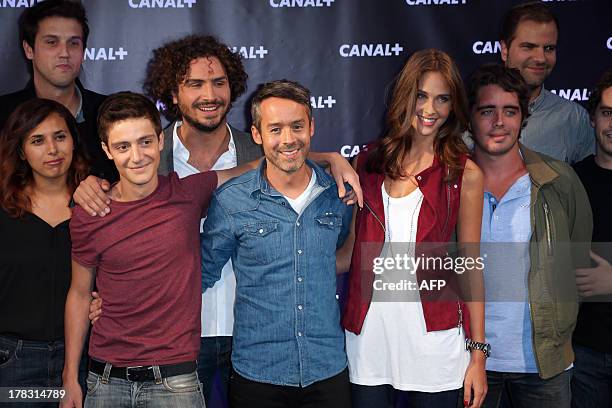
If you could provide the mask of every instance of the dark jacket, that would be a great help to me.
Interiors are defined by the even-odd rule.
[[[237,164],[240,165],[257,159],[263,156],[263,152],[261,146],[256,144],[253,140],[250,134],[241,131],[230,125],[236,150],[237,160]],[[161,153],[161,158],[157,174],[166,175],[174,171],[173,160],[173,132],[176,122],[173,122],[164,129],[164,147]]]
[[[77,124],[79,135],[79,142],[82,143],[89,158],[91,169],[91,174],[112,181],[118,180],[118,174],[112,161],[108,159],[101,147],[101,143],[97,133],[97,116],[99,108],[106,96],[88,90],[83,87],[78,79],[76,83],[82,95],[82,109],[84,121]],[[0,96],[0,130],[4,125],[8,118],[18,105],[24,102],[37,97],[36,94],[33,81],[31,79],[24,89],[13,93]]]

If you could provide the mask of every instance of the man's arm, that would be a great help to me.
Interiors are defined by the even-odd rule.
[[[61,404],[62,407],[81,407],[83,399],[82,392],[78,380],[78,371],[84,343],[89,327],[88,313],[95,274],[94,268],[88,268],[72,260],[72,278],[66,301],[65,312],[65,362],[62,377],[66,395]]]
[[[98,215],[102,217],[110,212],[109,203],[110,205],[110,199],[107,194],[110,190],[110,183],[106,180],[90,175],[79,184],[73,195],[74,202],[80,206],[89,214],[93,216]]]
[[[201,236],[202,287],[203,292],[214,285],[221,277],[223,267],[235,252],[237,243],[233,229],[233,222],[225,210],[219,202],[216,195],[213,195],[208,211],[208,213]]]

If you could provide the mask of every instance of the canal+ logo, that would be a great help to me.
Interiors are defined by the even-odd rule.
[[[96,61],[102,60],[107,61],[124,60],[128,53],[122,46],[116,49],[112,47],[109,48],[86,48],[84,54],[84,59],[85,61],[89,60]]]
[[[339,52],[340,56],[345,58],[352,57],[367,57],[390,56],[398,56],[405,49],[397,43],[393,44],[387,43],[379,43],[377,44],[344,44],[339,47]]]
[[[0,8],[24,8],[31,7],[40,2],[44,0],[0,0]]]
[[[335,0],[269,0],[270,6],[274,8],[284,7],[295,8],[318,7],[330,7]]]
[[[501,45],[499,41],[475,41],[472,46],[472,51],[476,54],[493,54],[501,52]]]
[[[245,59],[264,59],[269,52],[266,48],[261,45],[259,46],[239,46],[227,47],[234,53],[238,53]]]
[[[311,96],[310,101],[311,105],[313,109],[331,109],[333,106],[337,101],[330,95],[329,95],[325,97],[323,96]]]
[[[128,3],[131,8],[192,8],[197,2],[197,0],[128,0]]]

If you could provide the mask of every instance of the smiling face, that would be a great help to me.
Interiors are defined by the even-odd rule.
[[[497,85],[487,85],[479,89],[476,102],[471,110],[471,125],[473,138],[475,142],[475,148],[481,153],[491,156],[501,156],[518,147],[518,142],[522,121],[522,117],[518,97],[516,93],[506,91]]]
[[[203,132],[211,132],[221,125],[225,124],[226,116],[229,110],[231,95],[228,77],[223,66],[217,57],[202,57],[192,61],[184,80],[179,86],[176,95],[173,95],[173,102],[178,105],[179,111],[184,121],[193,127]]]
[[[262,101],[260,107],[260,115],[261,119],[259,128],[252,126],[252,133],[255,141],[262,145],[267,162],[267,172],[292,174],[302,169],[310,147],[310,142],[314,132],[314,121],[309,120],[308,112],[305,106],[292,100],[275,97],[271,97]]]
[[[520,22],[517,26],[514,37],[509,45],[502,41],[501,44],[501,57],[507,68],[515,68],[519,70],[522,76],[531,88],[539,88],[551,73],[556,63],[556,53],[558,32],[554,21],[544,23],[529,20],[525,20]]]
[[[24,40],[23,46],[26,57],[32,61],[33,71],[35,83],[51,86],[57,88],[65,88],[73,85],[75,80],[79,74],[84,55],[83,32],[81,24],[75,19],[54,16],[42,19],[38,25],[38,31],[35,38],[33,48]]]
[[[418,137],[435,137],[450,114],[452,105],[450,88],[441,73],[433,71],[425,73],[419,80],[416,99],[415,114],[412,120],[412,126]]]
[[[21,158],[27,161],[32,170],[34,180],[43,178],[48,179],[66,178],[72,161],[74,145],[72,136],[64,119],[56,113],[52,113],[35,128],[31,131],[23,141],[21,147]]]
[[[108,131],[108,142],[102,145],[109,159],[113,160],[120,175],[121,192],[138,191],[140,196],[142,191],[151,192],[157,187],[157,171],[160,159],[160,152],[163,147],[163,133],[156,134],[153,123],[148,118],[132,118],[113,123]]]
[[[612,159],[612,86],[602,91],[601,100],[596,109],[594,114],[591,119],[591,123],[595,129],[597,144],[597,155],[605,155]]]

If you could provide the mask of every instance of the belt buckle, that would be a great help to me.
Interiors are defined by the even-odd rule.
[[[133,382],[141,382],[147,380],[147,374],[149,370],[152,370],[153,366],[131,366],[126,368],[126,380]]]

